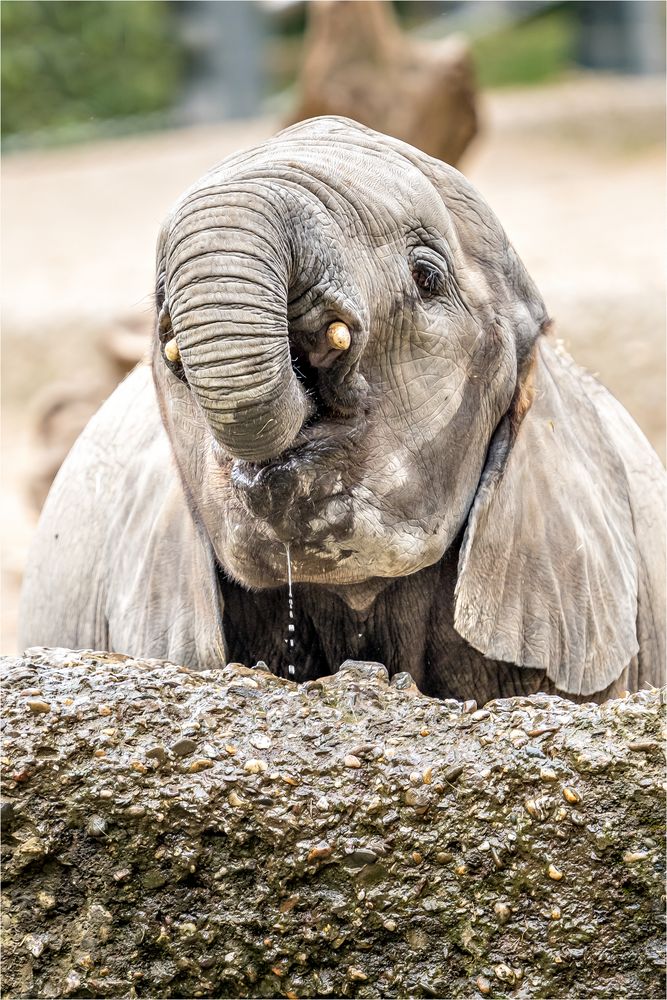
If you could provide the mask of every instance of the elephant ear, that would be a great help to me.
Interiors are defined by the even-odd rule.
[[[470,514],[460,552],[454,627],[471,645],[489,658],[544,670],[559,690],[586,696],[605,688],[617,678],[637,652],[637,580],[636,547],[625,470],[611,442],[613,430],[604,424],[586,387],[590,379],[540,337],[537,344],[531,373],[533,401],[520,423],[516,408],[502,420],[495,434]]]

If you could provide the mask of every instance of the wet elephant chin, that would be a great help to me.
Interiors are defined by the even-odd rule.
[[[247,511],[240,503],[227,512],[225,539],[219,549],[222,565],[233,577],[246,586],[261,588],[280,586],[288,581],[287,561],[289,557],[293,581],[341,586],[360,585],[372,580],[395,578],[412,574],[438,561],[447,549],[447,539],[438,533],[411,526],[383,526],[378,514],[364,503],[356,503],[353,494],[336,496],[302,525],[301,532],[284,541],[270,522],[261,518],[249,518]]]
[[[210,467],[212,485],[225,481],[224,501],[212,490],[203,509],[224,511],[215,531],[209,530],[222,566],[234,579],[251,588],[275,587],[286,583],[288,551],[293,581],[339,586],[355,586],[374,579],[383,580],[409,575],[440,560],[450,540],[448,528],[441,517],[410,519],[399,516],[400,506],[389,485],[379,501],[378,497],[379,471],[359,471],[353,484],[346,478],[350,473],[349,451],[361,444],[355,434],[342,433],[318,440],[311,435],[277,459],[261,464],[233,461]],[[387,481],[404,483],[409,470],[402,468],[402,474]]]

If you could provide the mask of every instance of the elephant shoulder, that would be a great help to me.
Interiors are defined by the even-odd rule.
[[[60,468],[45,502],[27,561],[21,604],[19,637],[21,645],[56,645],[107,648],[109,644],[107,609],[110,568],[107,562],[121,547],[122,540],[114,536],[114,529],[128,507],[135,502],[136,490],[132,478],[138,455],[155,448],[160,438],[159,417],[148,370],[140,366],[121,383],[88,423]]]
[[[219,656],[222,643],[213,559],[190,514],[160,417],[149,367],[140,366],[119,386],[86,427],[62,467],[47,499],[29,557],[22,601],[20,642],[24,645],[63,645],[75,647],[102,647],[134,655],[167,658],[195,666]]]

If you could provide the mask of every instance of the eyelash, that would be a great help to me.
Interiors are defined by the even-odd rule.
[[[422,292],[431,297],[443,289],[444,275],[433,265],[428,262],[422,261],[418,261],[412,265],[412,275],[413,279]]]

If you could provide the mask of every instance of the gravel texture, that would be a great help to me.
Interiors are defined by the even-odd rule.
[[[348,662],[336,675],[300,685],[239,664],[203,674],[157,660],[133,660],[117,654],[34,649],[19,658],[5,658],[3,766],[4,937],[3,988],[6,997],[661,997],[664,787],[660,729],[665,716],[659,690],[646,691],[602,705],[579,705],[545,695],[495,701],[485,706],[424,698],[405,673],[388,680],[383,666]]]

